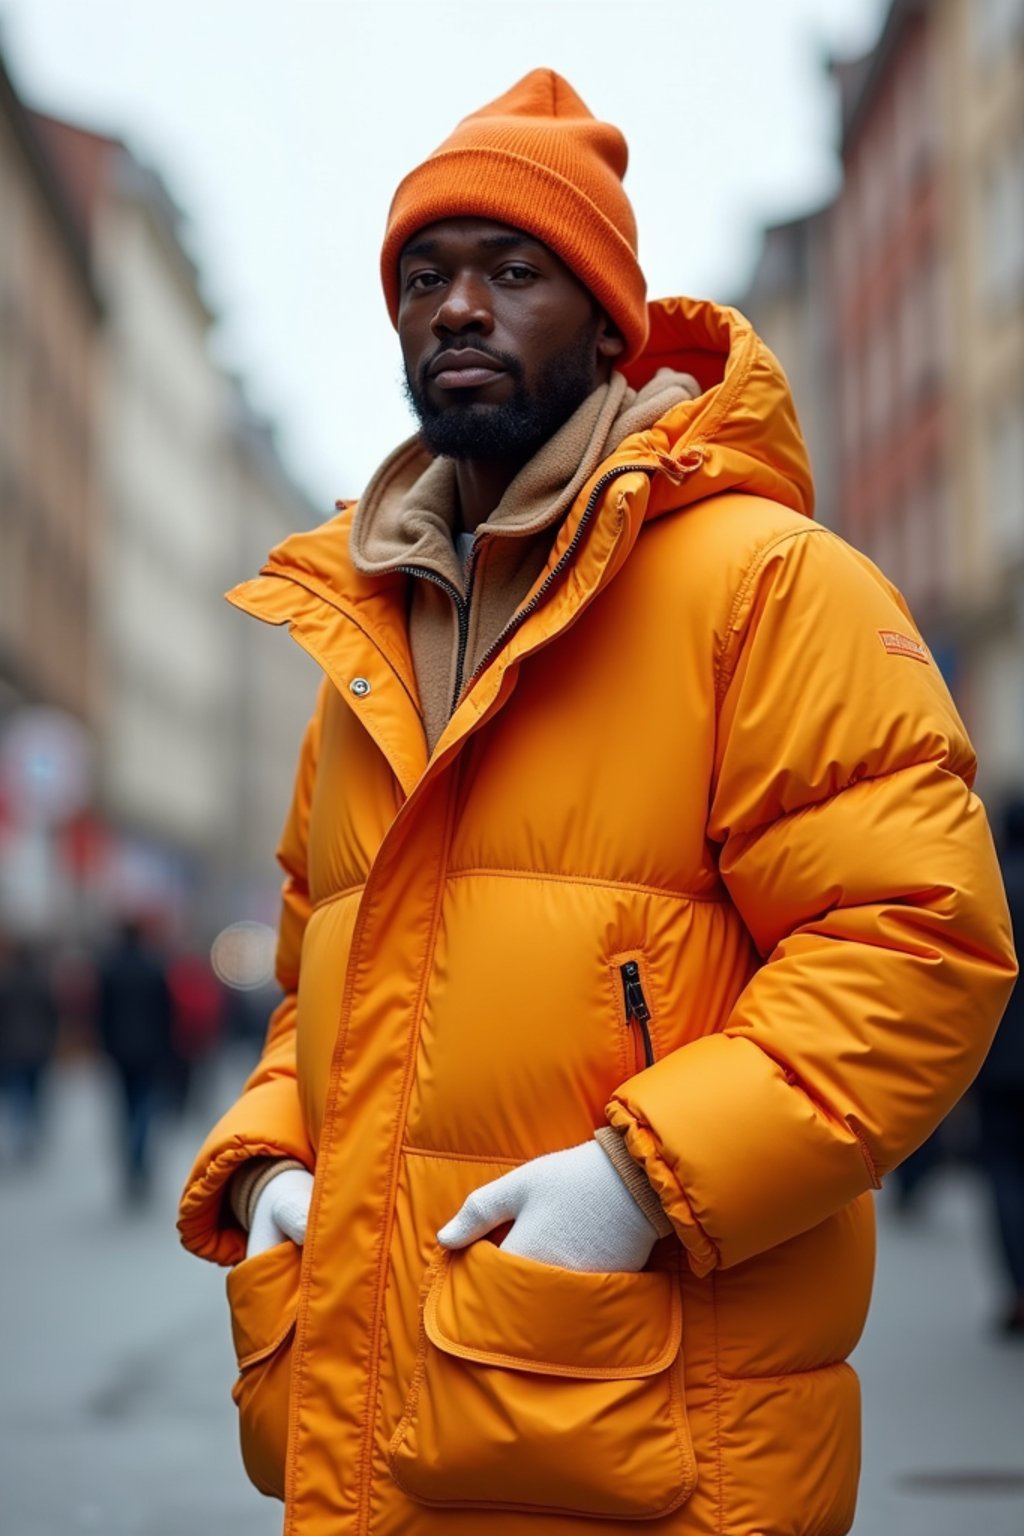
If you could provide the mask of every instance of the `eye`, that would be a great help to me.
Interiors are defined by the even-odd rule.
[[[537,271],[529,265],[519,262],[511,262],[504,265],[497,274],[499,278],[506,279],[519,283],[531,281],[538,276]]]
[[[429,270],[410,273],[406,280],[406,291],[421,292],[430,291],[436,288],[443,280],[438,272]]]

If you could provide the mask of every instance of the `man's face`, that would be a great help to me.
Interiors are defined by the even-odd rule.
[[[528,234],[503,224],[477,218],[459,218],[428,225],[411,239],[401,254],[398,329],[405,367],[407,396],[421,423],[421,434],[431,452],[456,458],[525,462],[564,422],[610,372],[612,359],[623,350],[623,342],[586,288],[550,249]]]

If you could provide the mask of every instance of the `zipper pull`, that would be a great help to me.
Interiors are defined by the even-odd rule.
[[[638,963],[634,961],[629,961],[620,966],[623,980],[627,1018],[644,1025],[650,1021],[650,1013],[644,993]]]
[[[623,984],[627,1022],[631,1024],[635,1022],[639,1029],[642,1039],[645,1065],[649,1067],[654,1063],[655,1057],[649,1027],[651,1013],[645,996],[638,961],[630,960],[619,966]]]

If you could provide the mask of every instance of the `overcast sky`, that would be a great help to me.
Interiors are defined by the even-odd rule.
[[[276,421],[285,464],[325,512],[336,496],[357,494],[379,460],[413,428],[399,388],[400,361],[376,276],[378,253],[390,197],[397,183],[466,113],[496,96],[532,67],[548,65],[565,74],[595,113],[620,125],[631,145],[627,187],[639,217],[640,253],[652,295],[687,292],[727,300],[741,291],[755,257],[759,224],[794,215],[827,197],[836,184],[835,110],[823,63],[828,53],[860,51],[875,40],[884,0],[563,0],[510,4],[497,0],[443,0],[414,4],[366,0],[0,0],[0,40],[16,85],[34,106],[123,137],[162,177],[188,217],[187,242],[202,271],[204,292],[219,316],[214,343],[219,359],[243,374],[253,403]]]

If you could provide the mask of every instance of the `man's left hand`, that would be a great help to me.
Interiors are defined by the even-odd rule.
[[[513,1226],[501,1245],[503,1250],[541,1263],[586,1272],[628,1272],[642,1269],[658,1236],[597,1141],[592,1141],[529,1161],[471,1194],[455,1217],[438,1232],[438,1239],[445,1248],[462,1248],[510,1220]]]

